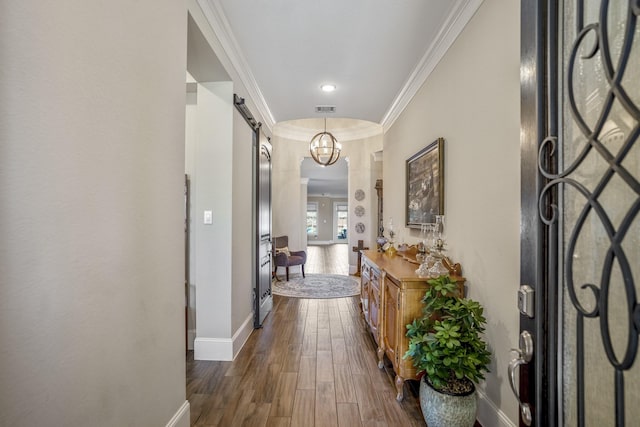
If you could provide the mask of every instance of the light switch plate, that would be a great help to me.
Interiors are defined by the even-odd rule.
[[[204,211],[204,224],[207,225],[211,225],[212,223],[212,211],[208,210],[209,211]]]

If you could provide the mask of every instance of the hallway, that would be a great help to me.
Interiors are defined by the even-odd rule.
[[[387,368],[379,370],[373,339],[365,328],[357,297],[324,300],[299,299],[274,296],[274,308],[261,329],[255,330],[234,362],[193,361],[193,351],[187,356],[187,397],[191,405],[191,426],[289,426],[293,427],[328,426],[425,426],[415,391],[409,383],[405,386],[405,400],[399,404],[396,400],[392,372]],[[309,246],[306,272],[312,274],[348,274],[348,244],[322,246]]]
[[[305,265],[305,273],[316,274],[334,274],[349,275],[349,244],[332,244],[330,245],[309,245],[307,248],[307,262]]]

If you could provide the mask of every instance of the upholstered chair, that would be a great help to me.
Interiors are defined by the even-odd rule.
[[[304,266],[307,256],[305,251],[291,251],[288,246],[288,236],[281,236],[273,238],[273,243],[274,273],[275,277],[279,280],[277,276],[277,267],[285,267],[286,271],[286,280],[289,281],[289,266],[300,266],[303,278],[305,277]]]

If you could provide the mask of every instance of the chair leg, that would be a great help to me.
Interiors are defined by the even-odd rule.
[[[301,267],[303,278],[305,278],[304,264],[302,264]]]
[[[286,280],[288,283],[289,279],[289,268],[287,265],[286,270]]]

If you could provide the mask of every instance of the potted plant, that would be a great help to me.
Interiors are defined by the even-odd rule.
[[[406,326],[409,339],[409,348],[403,358],[413,358],[413,363],[419,373],[424,373],[420,385],[420,398],[423,414],[429,427],[445,426],[450,427],[470,427],[474,426],[477,407],[477,399],[474,384],[483,379],[491,359],[486,342],[481,338],[486,320],[483,315],[483,308],[478,302],[458,296],[457,285],[447,274],[428,281],[430,287],[423,298],[423,316]]]

